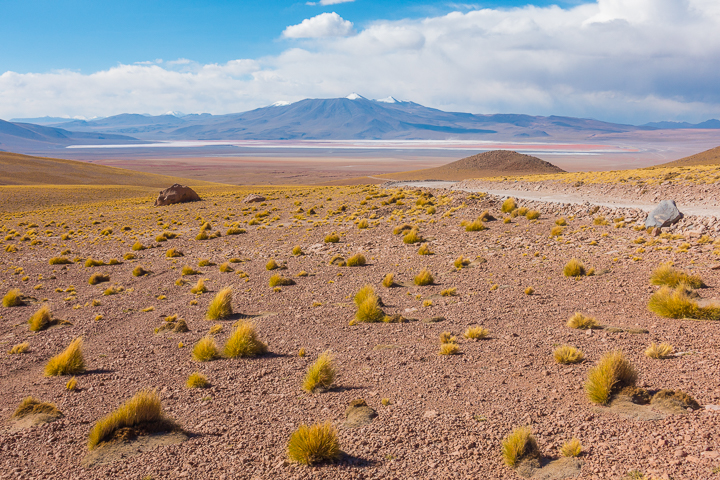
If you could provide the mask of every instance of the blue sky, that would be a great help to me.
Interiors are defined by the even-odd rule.
[[[499,0],[477,3],[395,0],[319,0],[314,4],[278,0],[252,1],[129,0],[121,2],[78,0],[0,0],[4,41],[0,53],[0,118],[48,116],[95,117],[127,112],[159,114],[169,111],[224,113],[240,112],[280,101],[337,97],[356,92],[370,98],[394,97],[441,109],[477,113],[519,113],[587,117],[634,124],[660,120],[702,121],[720,116],[720,4],[717,0],[607,0],[533,1]]]

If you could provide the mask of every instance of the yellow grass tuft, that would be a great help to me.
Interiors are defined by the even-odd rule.
[[[310,426],[303,424],[299,426],[297,430],[293,432],[288,442],[287,451],[288,457],[291,461],[307,465],[311,465],[325,461],[334,460],[338,459],[341,454],[336,431],[330,422],[321,424],[317,424]]]
[[[701,277],[688,275],[688,274],[679,270],[675,269],[668,263],[660,265],[652,273],[650,281],[653,285],[665,285],[673,288],[683,284],[687,285],[689,287],[696,289],[706,287]]]
[[[230,266],[229,262],[223,262],[219,267],[219,271],[223,273],[229,273],[234,271],[234,269]]]
[[[454,343],[442,343],[440,347],[439,354],[442,355],[454,355],[460,353],[460,349],[458,345]]]
[[[720,320],[720,306],[712,305],[700,307],[697,302],[690,298],[684,285],[681,285],[674,289],[666,286],[662,287],[651,296],[648,305],[649,310],[663,317],[678,319],[685,318],[705,320]]]
[[[232,308],[232,291],[231,287],[226,287],[217,293],[213,300],[211,302],[206,313],[206,318],[209,320],[216,320],[229,317],[233,313]]]
[[[589,370],[585,386],[586,393],[590,401],[602,405],[607,404],[613,393],[622,388],[628,386],[634,386],[637,379],[637,374],[631,363],[627,360],[622,352],[618,350],[605,354],[595,366]]]
[[[191,374],[188,378],[186,382],[186,387],[191,389],[198,388],[207,388],[210,384],[206,376],[201,373],[196,371]]]
[[[297,245],[299,246],[295,246],[292,251],[292,254],[296,256],[303,255],[303,252],[301,246]]]
[[[557,363],[564,364],[573,364],[582,362],[584,358],[584,355],[582,351],[574,347],[568,345],[564,345],[557,348],[553,351],[553,356]]]
[[[49,264],[52,265],[61,265],[70,264],[73,262],[72,261],[65,257],[54,257],[49,260]]]
[[[550,236],[553,237],[557,237],[562,235],[564,231],[564,228],[561,226],[556,226],[551,229]]]
[[[215,342],[214,338],[208,335],[198,341],[193,348],[192,355],[195,360],[203,362],[212,360],[218,357],[219,353],[217,345]]]
[[[466,232],[473,232],[486,230],[487,228],[481,219],[477,219],[472,222],[468,223],[465,227]]]
[[[385,314],[381,307],[379,298],[370,285],[366,285],[357,293],[354,299],[357,307],[354,323],[358,322],[369,323],[380,322],[384,318]]]
[[[68,382],[67,382],[65,387],[67,391],[76,391],[77,389],[77,382],[78,384],[76,377],[73,376]]]
[[[95,424],[89,435],[88,448],[93,450],[104,441],[111,439],[114,433],[122,429],[138,427],[144,424],[153,424],[154,428],[163,431],[176,429],[177,425],[165,416],[160,400],[155,390],[142,390],[116,410],[102,418]]]
[[[8,291],[4,297],[2,303],[4,307],[13,307],[20,306],[24,305],[23,298],[22,294],[21,294],[20,290],[15,288]]]
[[[503,203],[501,207],[501,211],[504,213],[508,213],[511,212],[517,208],[517,204],[514,198],[510,198],[506,199]]]
[[[142,266],[138,266],[132,271],[132,275],[136,277],[144,276],[149,274],[152,272],[145,270]]]
[[[270,277],[269,282],[269,287],[284,286],[288,286],[296,284],[292,279],[286,278],[278,274],[275,274]]]
[[[358,253],[347,259],[346,264],[349,267],[363,266],[366,265],[366,260],[365,256],[359,253]]]
[[[138,241],[132,246],[132,250],[137,251],[145,250],[146,248]]]
[[[476,340],[483,339],[487,338],[489,334],[489,330],[481,326],[476,326],[472,327],[468,327],[464,333],[463,332],[463,337],[467,339]]]
[[[331,387],[334,382],[336,374],[331,355],[329,351],[325,351],[308,369],[303,384],[302,389],[309,393],[313,393],[317,388],[327,389]]]
[[[502,441],[502,450],[503,458],[506,464],[511,467],[516,467],[521,460],[528,458],[538,458],[540,455],[536,440],[533,435],[530,427],[518,427]]]
[[[183,276],[196,275],[200,274],[201,272],[195,270],[186,264],[182,269],[181,273]]]
[[[406,244],[412,244],[419,243],[424,241],[424,238],[419,234],[417,229],[413,229],[403,236],[403,242]]]
[[[586,272],[585,268],[581,261],[576,258],[572,258],[571,260],[566,263],[563,269],[563,274],[568,277],[574,277],[585,276]]]
[[[103,274],[99,273],[95,273],[89,278],[88,283],[91,285],[97,285],[97,284],[110,281],[110,276],[108,275]]]
[[[85,370],[85,364],[82,352],[82,346],[83,342],[81,336],[72,341],[64,351],[50,359],[46,365],[44,372],[45,376],[72,375],[83,373]]]
[[[279,266],[275,260],[274,259],[270,259],[265,266],[266,270],[270,271],[279,268]]]
[[[653,342],[644,352],[647,357],[655,359],[665,359],[670,357],[673,355],[674,349],[670,344],[664,343],[657,344]]]
[[[196,294],[201,294],[207,292],[207,288],[204,283],[204,279],[198,279],[198,280],[197,284],[193,287],[191,289],[191,293]]]
[[[180,251],[175,248],[170,248],[166,253],[166,257],[169,258],[182,257],[184,256],[183,252]]]
[[[224,356],[228,358],[247,357],[253,357],[267,352],[267,345],[258,339],[257,334],[252,323],[242,321],[237,324],[235,329],[227,341],[224,347]]]
[[[586,316],[579,312],[575,312],[575,314],[569,319],[567,323],[567,327],[577,329],[591,329],[599,327],[599,324],[595,318],[593,317]]]
[[[582,451],[582,446],[580,441],[576,438],[572,438],[572,439],[564,443],[561,447],[560,452],[563,457],[577,457],[581,455]]]
[[[419,274],[414,277],[414,283],[419,286],[424,286],[429,285],[434,283],[434,279],[430,271],[424,268]]]
[[[35,332],[43,330],[47,328],[51,325],[51,314],[50,309],[48,305],[44,305],[32,315],[28,321],[30,330]]]
[[[31,396],[28,396],[22,400],[20,404],[11,417],[14,419],[19,419],[31,415],[43,414],[57,417],[62,415],[55,405],[50,403],[42,402]]]
[[[536,292],[535,291],[533,287],[529,287],[525,289],[524,292],[527,295],[532,295]]]
[[[526,218],[530,220],[535,220],[539,218],[540,216],[540,212],[536,210],[530,210],[525,213]]]
[[[340,240],[339,236],[337,234],[333,233],[328,235],[324,238],[324,242],[327,243],[338,243]]]
[[[12,347],[8,352],[10,354],[18,354],[27,353],[29,350],[29,343],[27,342],[22,342],[24,343],[17,344]]]
[[[382,284],[385,288],[391,288],[396,285],[394,281],[394,275],[393,273],[389,273],[385,275],[383,279]]]
[[[450,287],[450,288],[442,290],[441,292],[441,296],[446,297],[452,296],[456,296],[457,295],[457,291],[456,287]]]
[[[555,224],[559,226],[566,226],[567,224],[567,222],[565,218],[563,217],[561,217],[555,221]]]

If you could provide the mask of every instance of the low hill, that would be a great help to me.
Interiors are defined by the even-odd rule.
[[[670,162],[663,164],[657,166],[661,167],[676,167],[687,166],[710,165],[716,165],[720,164],[720,146],[712,149],[708,150],[686,157]]]
[[[213,185],[208,182],[186,179],[178,177],[146,173],[77,161],[51,158],[37,157],[0,151],[0,185],[122,185],[166,188],[174,183],[179,183],[195,185]]]
[[[538,174],[564,173],[562,169],[550,163],[533,156],[518,153],[514,151],[500,150],[494,150],[464,158],[443,166],[435,168],[379,175],[377,177],[395,180],[437,180],[458,181],[470,178]]]

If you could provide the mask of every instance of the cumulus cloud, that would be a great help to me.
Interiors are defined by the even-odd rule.
[[[354,0],[321,0],[318,2],[308,2],[305,4],[310,5],[319,5],[324,6],[333,5],[337,4],[354,2]]]
[[[603,0],[570,8],[529,6],[511,9],[481,9],[421,19],[373,22],[352,36],[352,24],[336,14],[323,14],[286,29],[283,37],[313,39],[290,47],[278,55],[209,65],[165,62],[161,65],[122,65],[87,75],[69,71],[42,73],[5,72],[0,77],[0,118],[71,115],[95,116],[131,112],[161,113],[170,110],[219,113],[238,112],[270,104],[278,100],[294,101],[309,97],[340,97],[354,91],[368,98],[382,98],[389,95],[442,109],[480,113],[514,113],[570,115],[633,123],[667,119],[697,121],[720,116],[720,69],[716,68],[720,52],[720,3],[715,0]]]
[[[334,12],[330,13],[326,12],[311,18],[303,20],[300,24],[289,26],[283,31],[283,36],[287,38],[311,38],[334,37],[342,37],[354,34],[353,23],[344,19]]]

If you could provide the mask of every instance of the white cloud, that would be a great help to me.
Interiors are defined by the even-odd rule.
[[[325,14],[286,29],[284,37],[315,39],[301,48],[290,47],[279,55],[204,65],[189,61],[166,62],[161,65],[121,65],[88,75],[70,71],[39,73],[4,72],[0,77],[0,118],[71,115],[103,116],[126,112],[162,113],[171,110],[219,113],[238,112],[270,104],[279,99],[294,101],[309,97],[343,97],[353,90],[368,98],[382,98],[389,95],[438,108],[479,113],[497,112],[583,116],[633,123],[667,119],[698,121],[720,116],[720,67],[720,3],[715,0],[603,0],[566,9],[555,6],[473,10],[417,20],[375,22],[352,36],[327,36],[352,31],[352,24],[334,14]]]
[[[356,0],[321,0],[318,2],[306,2],[307,5],[311,5],[312,6],[316,5],[325,6],[338,4],[354,2]]]
[[[283,36],[287,38],[311,38],[334,37],[340,37],[354,34],[353,23],[344,19],[334,12],[330,13],[326,12],[311,18],[303,20],[300,24],[289,26],[283,31]]]

